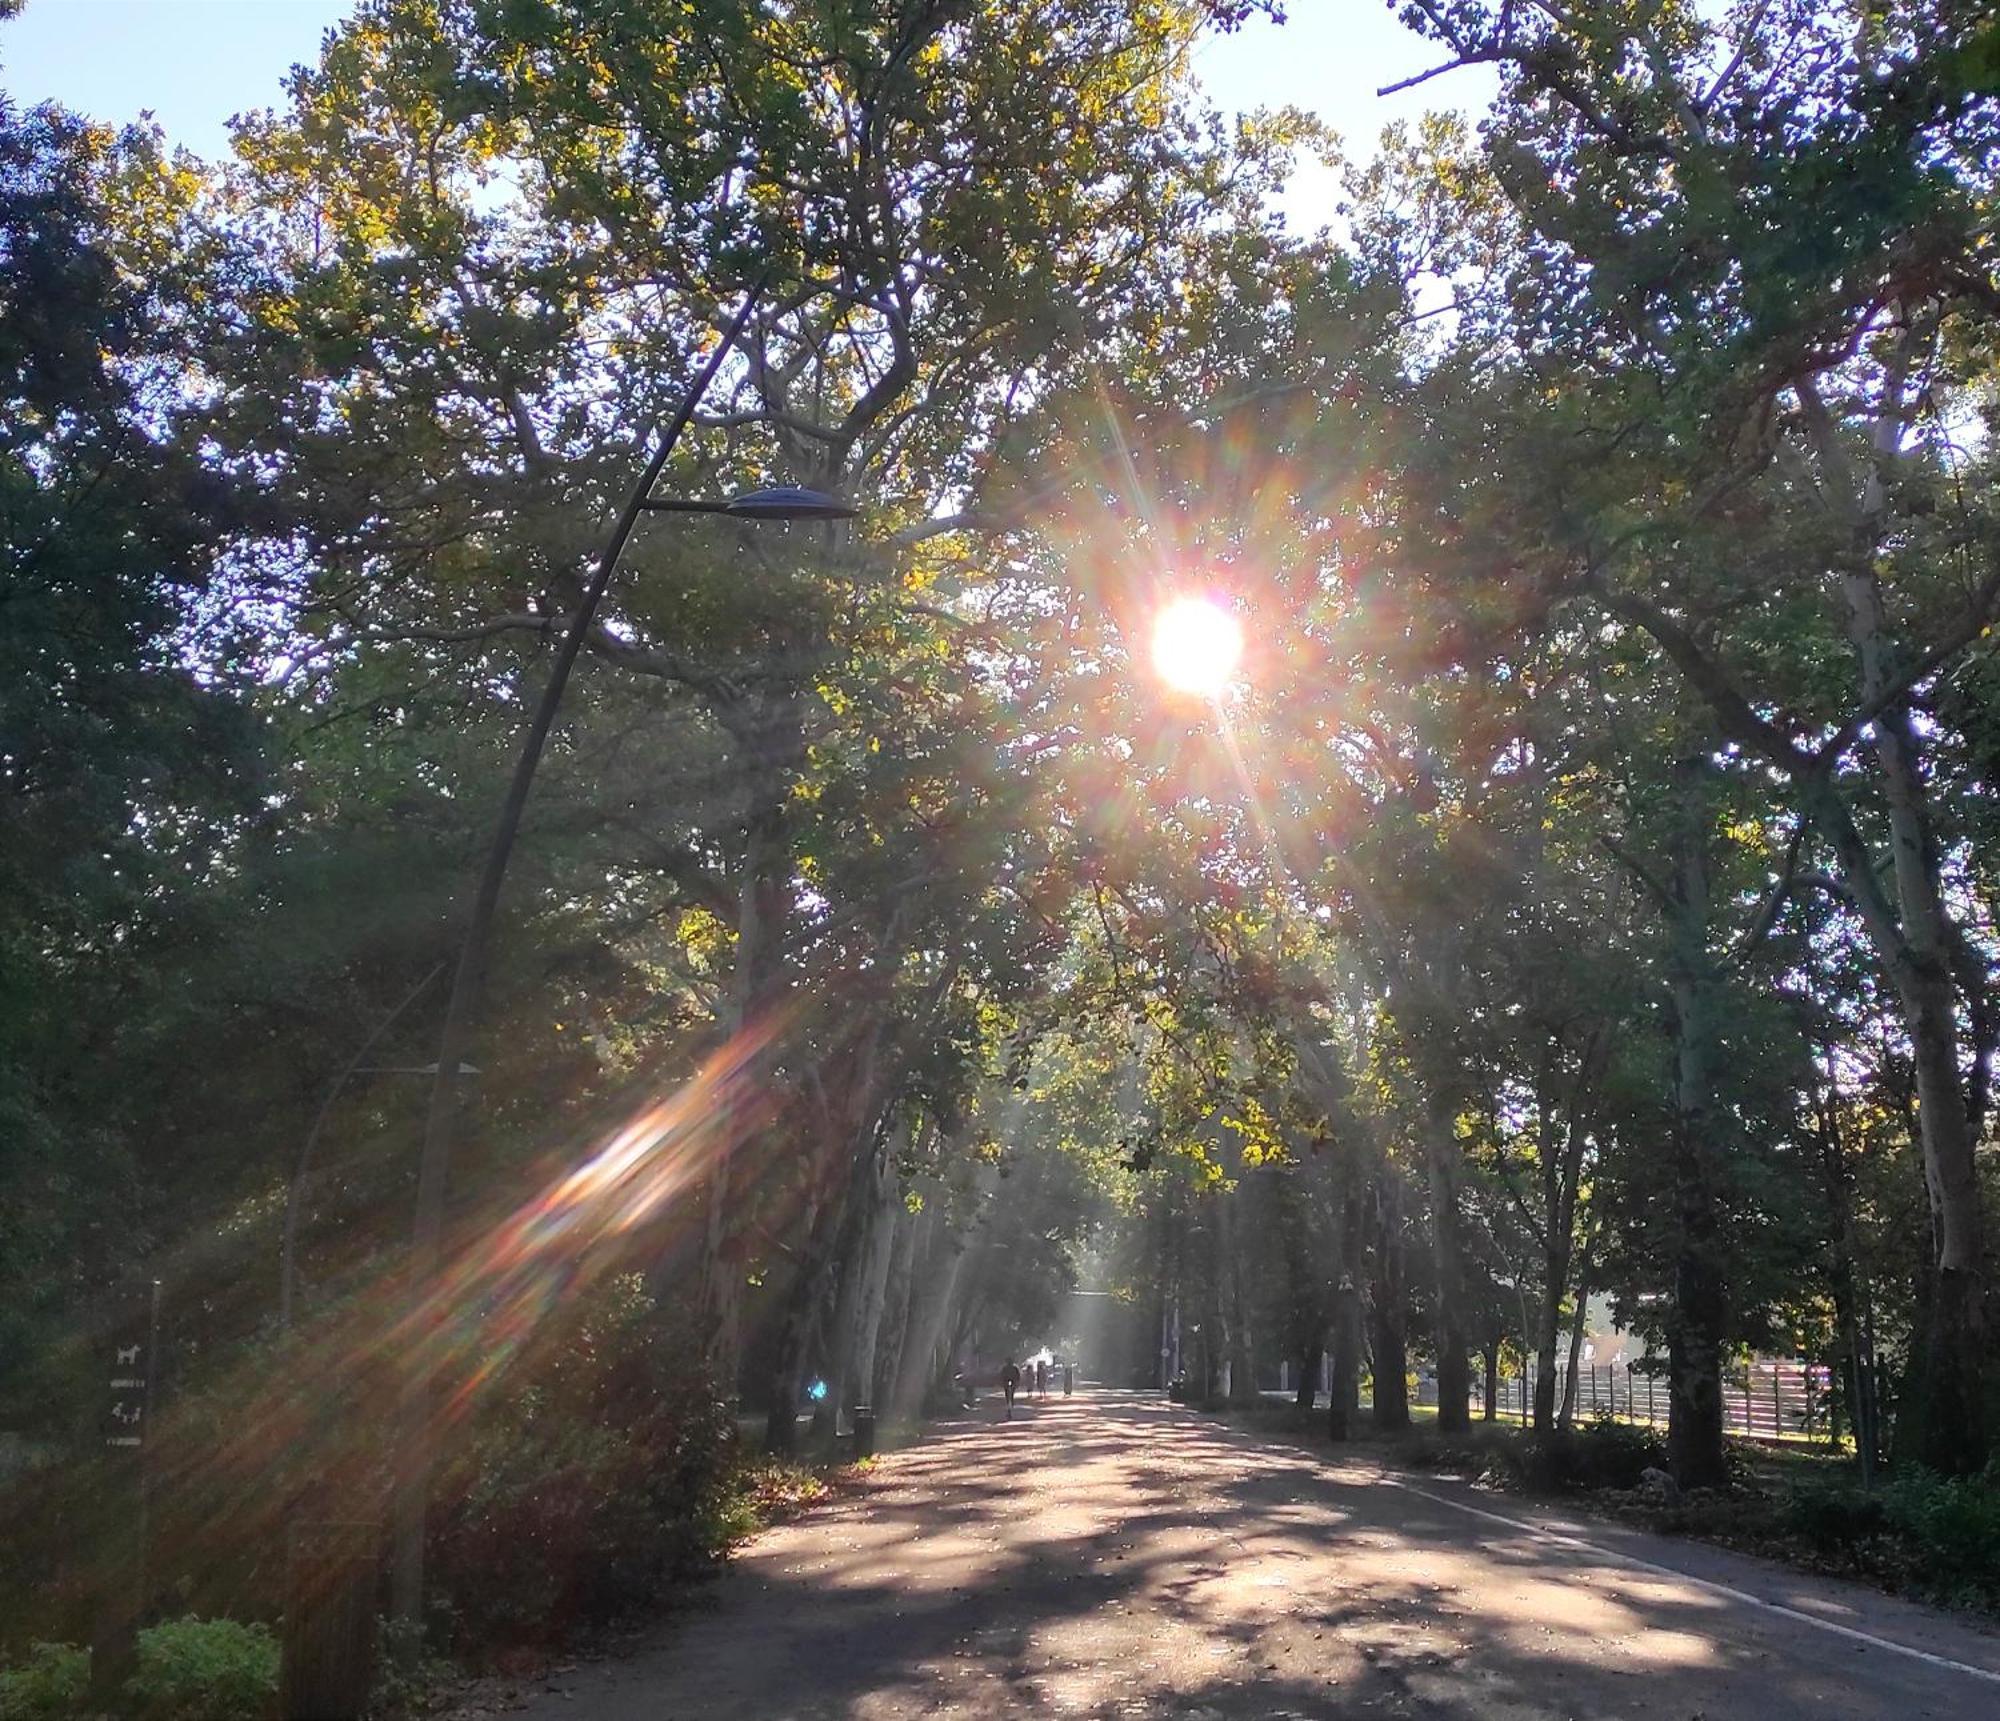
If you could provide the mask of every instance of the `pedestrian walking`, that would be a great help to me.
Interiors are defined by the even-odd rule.
[[[1006,1403],[1006,1420],[1011,1421],[1016,1396],[1021,1380],[1021,1371],[1011,1357],[1005,1363],[1001,1372],[1001,1381]]]

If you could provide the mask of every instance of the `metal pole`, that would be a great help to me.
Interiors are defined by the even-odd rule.
[[[688,389],[618,517],[602,555],[561,640],[549,679],[528,727],[484,866],[456,967],[443,1027],[421,1158],[409,1280],[411,1304],[424,1315],[410,1341],[399,1405],[393,1512],[392,1616],[410,1625],[420,1621],[424,1567],[424,1528],[436,1440],[431,1421],[435,1352],[432,1334],[445,1311],[421,1309],[432,1292],[441,1256],[446,1187],[454,1140],[460,1067],[467,1053],[477,1013],[487,950],[505,876],[539,763],[569,677],[624,550],[648,500],[648,494],[762,293],[763,278],[750,289],[727,329]]]

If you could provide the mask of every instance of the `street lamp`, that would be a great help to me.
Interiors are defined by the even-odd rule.
[[[747,491],[722,501],[647,497],[639,504],[642,510],[652,512],[701,513],[759,522],[845,519],[857,517],[859,511],[827,493],[803,486],[787,485]]]
[[[411,1257],[409,1295],[418,1308],[433,1288],[441,1255],[446,1185],[456,1126],[458,1084],[478,1012],[486,955],[502,887],[537,768],[569,678],[614,573],[642,512],[706,513],[755,522],[850,519],[858,511],[825,492],[792,485],[760,489],[712,502],[654,497],[650,492],[727,354],[735,345],[763,289],[761,280],[749,293],[683,398],[625,503],[558,648],[547,684],[528,726],[479,883],[453,979],[426,1119]],[[406,1365],[399,1407],[393,1515],[392,1615],[401,1622],[420,1620],[424,1564],[424,1523],[435,1451],[431,1416],[433,1348],[419,1330]]]

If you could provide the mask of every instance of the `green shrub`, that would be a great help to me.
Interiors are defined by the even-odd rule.
[[[1803,1540],[1823,1554],[1850,1554],[1859,1544],[1891,1528],[1886,1502],[1881,1495],[1864,1493],[1850,1486],[1809,1486],[1794,1489],[1785,1500],[1780,1517],[1780,1527]]]
[[[1489,1473],[1496,1481],[1537,1493],[1600,1489],[1630,1490],[1638,1486],[1643,1470],[1664,1466],[1664,1444],[1648,1429],[1618,1423],[1606,1417],[1578,1430],[1534,1436],[1494,1447]]]
[[[25,1664],[0,1673],[0,1721],[67,1721],[81,1713],[89,1681],[90,1659],[88,1651],[70,1644],[35,1643]]]
[[[227,1620],[202,1620],[190,1617],[161,1623],[138,1633],[135,1673],[126,1684],[118,1713],[135,1721],[260,1721],[270,1710],[278,1686],[279,1646],[266,1627]],[[0,1674],[0,1721],[72,1721],[86,1713],[91,1662],[90,1651],[73,1645],[38,1643],[25,1664]]]
[[[711,1563],[726,1547],[736,1526],[727,1480],[734,1458],[734,1421],[688,1352],[666,1334],[653,1303],[635,1276],[607,1285],[542,1334],[510,1375],[506,1392],[486,1403],[443,1478],[432,1528],[433,1571],[450,1604],[450,1635],[461,1648],[556,1643],[580,1626],[612,1620],[656,1602],[661,1584]]]
[[[1881,1494],[1881,1506],[1892,1529],[1912,1544],[1923,1586],[1930,1593],[1952,1601],[1990,1605],[2000,1602],[2000,1464],[1975,1477],[1946,1478],[1921,1469],[1898,1470]]]
[[[188,1617],[161,1623],[138,1633],[137,1671],[125,1687],[134,1721],[259,1721],[267,1712],[278,1687],[279,1645],[264,1625]]]

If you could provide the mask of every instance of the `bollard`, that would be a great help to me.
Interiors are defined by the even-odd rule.
[[[867,1405],[857,1405],[853,1411],[854,1433],[854,1456],[857,1460],[872,1456],[875,1449],[875,1413],[872,1407]]]
[[[373,1680],[380,1527],[372,1523],[305,1522],[294,1526],[288,1551],[286,1604],[281,1666],[281,1709],[282,1721],[359,1721],[366,1714]]]

